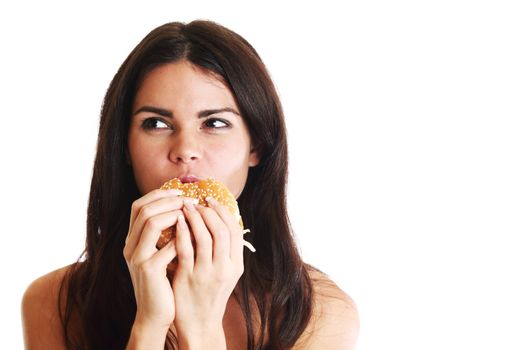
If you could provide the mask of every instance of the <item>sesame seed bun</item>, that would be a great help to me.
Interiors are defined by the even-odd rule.
[[[213,197],[222,205],[226,207],[238,220],[242,229],[243,225],[236,199],[224,184],[212,178],[190,183],[182,183],[178,178],[174,178],[163,184],[160,188],[165,190],[172,189],[178,189],[184,192],[181,196],[198,199],[198,205],[208,206],[206,199],[208,197]],[[163,230],[157,243],[157,248],[162,248],[173,238],[175,232],[174,227],[170,227],[169,229]]]

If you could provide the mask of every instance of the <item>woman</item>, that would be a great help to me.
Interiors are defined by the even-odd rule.
[[[210,21],[195,21],[188,24],[170,23],[155,29],[131,52],[110,84],[103,105],[88,211],[85,259],[39,278],[30,285],[23,298],[23,322],[26,347],[32,349],[353,349],[356,340],[358,324],[356,310],[352,300],[324,275],[301,260],[292,236],[286,209],[287,153],[285,125],[279,100],[265,67],[254,49],[236,33]],[[224,183],[237,198],[244,225],[252,231],[245,235],[224,207],[210,200],[208,208],[195,206],[176,191],[157,190],[163,183],[174,177],[191,180],[213,177]],[[174,225],[176,229],[175,238],[161,250],[154,247],[161,231]],[[253,243],[257,252],[243,251],[243,239]],[[169,264],[175,272],[167,274]]]

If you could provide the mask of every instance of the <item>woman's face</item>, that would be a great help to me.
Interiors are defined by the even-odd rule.
[[[129,158],[134,174],[137,186],[142,195],[160,187],[163,183],[175,177],[182,178],[188,181],[212,177],[224,183],[236,198],[240,195],[246,182],[249,167],[257,165],[259,160],[257,154],[251,151],[251,144],[248,130],[239,112],[232,94],[224,84],[211,74],[184,60],[157,67],[147,74],[134,99],[128,141]]]

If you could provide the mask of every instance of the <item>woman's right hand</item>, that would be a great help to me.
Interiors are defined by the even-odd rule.
[[[162,230],[174,225],[182,211],[184,199],[180,190],[155,190],[134,201],[132,206],[129,229],[123,252],[131,276],[137,307],[134,327],[143,330],[153,330],[157,332],[167,332],[175,317],[175,307],[172,287],[167,275],[167,266],[176,256],[174,239],[160,250],[156,248],[156,244]]]

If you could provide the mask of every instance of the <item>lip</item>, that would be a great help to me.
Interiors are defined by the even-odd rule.
[[[178,177],[181,182],[184,183],[191,183],[195,182],[200,181],[200,178],[197,177],[193,175],[186,175]]]

